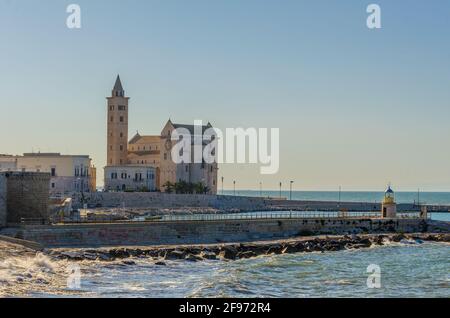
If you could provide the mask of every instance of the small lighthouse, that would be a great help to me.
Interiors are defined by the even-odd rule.
[[[394,192],[391,188],[390,184],[387,190],[386,190],[382,204],[382,218],[396,218],[397,209],[397,205],[395,201],[395,197]]]

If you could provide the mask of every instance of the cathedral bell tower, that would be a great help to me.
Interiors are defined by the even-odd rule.
[[[118,74],[112,93],[112,97],[107,97],[107,166],[118,166],[127,164],[127,156],[128,152],[127,148],[128,140],[128,106],[129,98],[125,97],[125,93],[121,83],[120,78]]]

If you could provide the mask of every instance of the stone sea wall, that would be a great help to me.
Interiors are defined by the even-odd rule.
[[[231,210],[244,211],[290,210],[305,211],[337,211],[343,209],[350,211],[381,211],[381,203],[355,202],[310,201],[269,200],[265,198],[257,197],[226,196],[218,195],[184,194],[150,193],[133,193],[98,192],[82,194],[78,193],[73,195],[73,208],[83,208],[83,202],[87,204],[89,208],[113,208],[117,207],[136,208],[155,208],[164,209],[190,207],[193,208],[212,208],[227,211]],[[398,212],[413,211],[419,211],[419,207],[412,204],[398,204]]]
[[[7,201],[6,203],[7,195],[7,186],[6,179],[5,175],[0,173],[0,228],[6,226],[7,216]]]
[[[23,226],[15,233],[16,237],[30,241],[35,241],[47,247],[85,247],[108,246],[140,246],[147,245],[212,244],[231,242],[244,242],[287,238],[292,237],[324,234],[333,235],[364,233],[387,233],[402,232],[406,233],[426,231],[427,225],[425,220],[417,219],[345,219],[333,218],[331,219],[297,219],[279,220],[275,219],[257,220],[198,221],[162,222],[67,225],[41,226]]]
[[[264,209],[266,206],[265,201],[260,198],[225,196],[212,195],[190,194],[172,194],[152,192],[143,193],[133,192],[124,193],[116,192],[98,192],[94,193],[86,193],[82,195],[79,193],[73,194],[73,208],[81,208],[84,202],[91,208],[102,207],[109,208],[118,207],[141,208],[179,208],[186,207],[213,208],[227,210],[236,209],[247,210]]]

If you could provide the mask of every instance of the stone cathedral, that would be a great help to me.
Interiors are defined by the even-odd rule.
[[[167,122],[159,135],[141,135],[137,133],[129,141],[128,136],[128,125],[129,99],[126,95],[118,75],[110,97],[107,97],[107,163],[104,169],[104,182],[106,191],[167,191],[168,182],[172,184],[182,181],[194,184],[202,183],[208,190],[209,194],[217,194],[217,183],[218,167],[217,163],[175,163],[171,157],[172,144],[171,139],[171,133],[178,128],[186,129],[194,136],[194,125],[174,124],[171,120]],[[212,127],[210,123],[202,127],[202,132]]]

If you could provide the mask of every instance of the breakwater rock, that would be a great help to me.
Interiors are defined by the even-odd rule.
[[[182,260],[195,262],[205,260],[234,260],[250,258],[264,255],[334,251],[365,248],[390,244],[394,242],[408,244],[419,244],[424,241],[443,242],[450,242],[450,233],[440,234],[418,233],[416,234],[405,234],[359,235],[303,237],[294,239],[264,242],[208,245],[193,245],[150,247],[140,247],[132,248],[128,247],[91,249],[64,249],[48,250],[44,251],[52,257],[59,259],[65,259],[73,261],[112,261],[133,258],[152,258],[156,260],[158,265],[165,265],[164,261]],[[133,265],[134,261],[124,261],[124,265]]]

